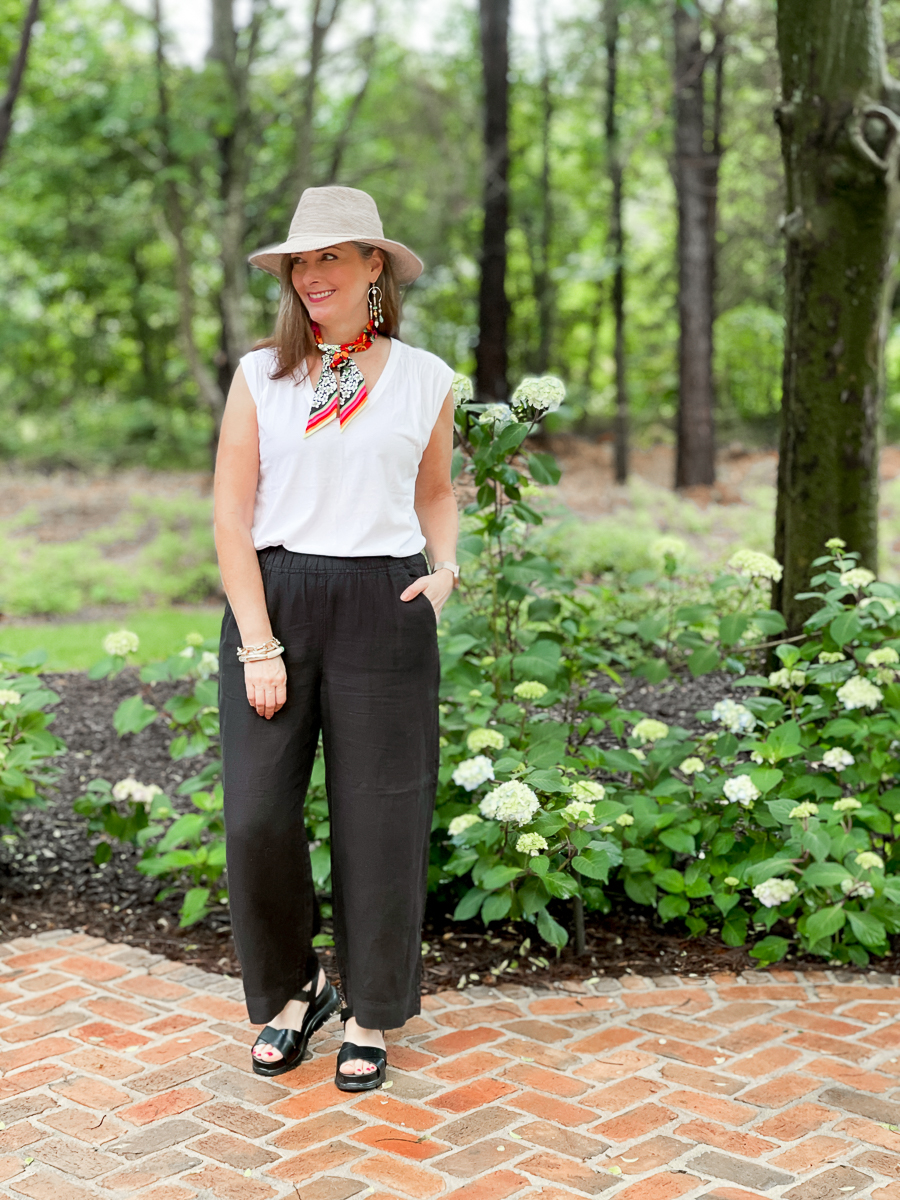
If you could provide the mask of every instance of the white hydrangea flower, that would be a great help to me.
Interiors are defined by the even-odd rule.
[[[848,751],[841,747],[835,747],[825,751],[821,760],[825,766],[836,771],[840,771],[855,764],[855,757]]]
[[[866,586],[875,581],[876,577],[875,573],[863,567],[855,567],[841,573],[839,577],[839,581],[841,585],[856,590]]]
[[[479,424],[492,426],[495,434],[515,422],[515,416],[509,405],[501,402],[488,404],[478,417]]]
[[[667,555],[681,561],[687,553],[688,546],[682,539],[670,535],[666,535],[655,540],[650,547],[650,553],[655,559],[664,560]]]
[[[900,605],[894,600],[890,598],[879,596],[870,596],[862,599],[859,603],[859,608],[864,609],[876,603],[882,605],[888,617],[891,618],[897,614],[900,609]]]
[[[13,689],[0,689],[0,705],[13,705],[17,704],[21,701],[22,697],[20,693]]]
[[[162,794],[162,789],[154,784],[144,785],[133,777],[128,777],[114,784],[112,791],[113,797],[118,800],[132,800],[143,803],[150,803],[155,796]]]
[[[513,695],[520,699],[527,701],[536,701],[542,699],[547,693],[549,689],[542,683],[538,681],[523,681],[516,686],[513,690]]]
[[[737,886],[740,881],[737,877],[732,876],[728,876],[724,878],[723,883],[727,886]]]
[[[891,668],[887,667],[877,667],[874,673],[877,684],[888,685],[893,683],[897,676],[897,672]]]
[[[900,655],[897,650],[891,647],[886,646],[870,651],[866,657],[865,661],[867,665],[876,666],[895,665],[900,663]]]
[[[459,407],[462,405],[473,402],[474,397],[474,389],[472,381],[469,377],[459,373],[455,373],[452,382],[452,389],[455,407]]]
[[[789,813],[789,817],[803,819],[818,814],[819,809],[817,804],[808,801],[802,802],[792,808]]]
[[[823,664],[832,664],[845,661],[847,656],[842,652],[838,651],[821,651],[818,656],[818,661]]]
[[[189,659],[195,657],[195,649],[193,645],[188,645],[179,652],[179,656],[184,657]]]
[[[453,782],[469,791],[473,791],[483,783],[495,779],[493,765],[490,759],[482,754],[458,763],[452,775]]]
[[[855,858],[855,863],[862,869],[883,869],[884,865],[883,859],[878,854],[869,851],[859,853]]]
[[[742,549],[733,554],[728,563],[729,569],[742,576],[752,578],[762,578],[775,582],[782,578],[783,570],[782,566],[772,557],[763,553],[747,549]]]
[[[124,657],[129,654],[137,652],[139,645],[139,636],[125,629],[108,633],[103,641],[103,648],[106,655]]]
[[[692,775],[698,773],[704,769],[704,762],[698,757],[692,756],[683,760],[678,769],[683,773],[687,775]]]
[[[469,750],[476,755],[486,749],[500,750],[505,746],[505,739],[503,734],[496,730],[487,728],[479,728],[471,730],[467,737],[466,743]]]
[[[756,799],[760,796],[760,792],[748,775],[739,775],[724,781],[723,792],[729,801],[738,803],[747,808],[751,807]]]
[[[615,819],[615,823],[620,826],[625,827],[630,826],[634,824],[634,817],[630,814],[626,813],[622,813]]]
[[[834,802],[833,809],[837,812],[848,812],[860,809],[862,805],[858,799],[851,797],[845,797]]]
[[[729,731],[735,733],[744,733],[753,729],[757,720],[749,709],[729,698],[717,702],[712,709],[713,719],[719,722]]]
[[[663,722],[650,718],[643,718],[634,725],[631,732],[633,737],[643,744],[654,742],[667,736],[670,728]]]
[[[594,820],[594,809],[592,804],[579,800],[575,800],[566,805],[561,811],[561,815],[565,817],[567,821],[579,825],[588,824]]]
[[[883,694],[880,689],[866,679],[860,676],[851,676],[837,691],[837,697],[847,711],[865,707],[873,710],[883,700]]]
[[[558,410],[565,398],[566,390],[564,383],[557,377],[546,374],[542,376],[525,376],[513,393],[511,404],[517,413],[528,418]]]
[[[208,678],[209,676],[218,672],[219,662],[216,654],[206,650],[201,656],[200,660],[197,666],[198,673],[204,678]]]
[[[188,646],[200,647],[205,639],[201,633],[194,631],[187,633],[185,641]]]
[[[480,824],[484,823],[481,817],[473,813],[466,813],[451,819],[448,828],[448,834],[452,837],[458,836],[474,825]]]
[[[576,780],[571,787],[571,793],[575,799],[589,803],[595,803],[603,799],[606,794],[606,790],[603,785],[593,780]]]
[[[628,752],[634,756],[637,759],[642,762],[646,760],[646,756],[645,752],[641,749],[637,748],[628,748]]]
[[[832,537],[825,542],[826,548],[833,552],[845,548],[847,544],[845,540],[839,537]]]
[[[502,822],[511,822],[521,825],[526,824],[541,807],[538,798],[533,790],[521,781],[513,780],[501,784],[487,795],[480,803],[479,808],[484,817]]]
[[[752,895],[764,906],[770,908],[775,907],[791,899],[798,891],[796,884],[791,880],[772,878],[759,884],[752,888]]]
[[[515,846],[516,850],[522,853],[526,853],[533,857],[538,855],[541,851],[548,848],[548,843],[545,838],[536,833],[521,833],[518,838]]]
[[[758,750],[753,750],[750,754],[751,761],[758,765],[764,764],[765,760],[763,754]]]
[[[846,896],[864,899],[872,898],[876,891],[870,882],[850,878],[846,878],[841,881],[841,889]]]

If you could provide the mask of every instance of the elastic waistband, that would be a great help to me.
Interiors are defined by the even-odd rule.
[[[356,574],[381,571],[393,566],[403,568],[427,566],[427,561],[421,552],[410,556],[398,557],[389,555],[346,557],[317,555],[291,551],[282,546],[259,548],[257,555],[261,569],[268,571],[333,574],[342,573]]]

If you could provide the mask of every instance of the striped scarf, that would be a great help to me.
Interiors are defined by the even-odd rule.
[[[312,322],[312,329],[322,357],[322,369],[314,394],[304,436],[308,436],[328,423],[337,415],[341,429],[361,410],[368,396],[364,377],[351,358],[351,354],[367,350],[378,335],[374,322],[370,320],[360,335],[351,343],[335,345],[324,343],[319,326]]]

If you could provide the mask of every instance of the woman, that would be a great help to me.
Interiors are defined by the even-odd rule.
[[[301,1063],[309,1037],[340,1005],[311,945],[320,925],[304,822],[304,800],[321,731],[330,819],[335,951],[344,997],[345,1034],[334,1081],[345,1091],[379,1087],[385,1077],[384,1029],[399,1027],[420,1010],[421,931],[438,760],[438,661],[436,624],[459,570],[454,560],[459,520],[450,480],[453,408],[451,368],[434,356],[399,342],[399,286],[417,279],[423,263],[402,244],[385,239],[375,201],[356,188],[324,187],[304,191],[285,242],[251,255],[250,262],[280,277],[282,294],[275,336],[242,358],[228,396],[218,450],[215,491],[215,541],[227,599],[220,645],[220,705],[230,903],[250,1022],[266,1025],[252,1049],[253,1071],[272,1077]]]

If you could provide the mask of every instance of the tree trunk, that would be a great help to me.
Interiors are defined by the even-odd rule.
[[[888,77],[881,31],[879,0],[778,0],[777,27],[783,98],[776,112],[786,176],[786,332],[775,551],[785,570],[775,590],[773,601],[795,633],[809,612],[809,604],[793,598],[808,587],[812,562],[830,536],[841,536],[871,570],[877,569],[877,451],[887,291],[900,192],[897,169],[900,155],[900,84]]]
[[[250,346],[244,310],[247,287],[247,266],[245,256],[246,196],[249,168],[248,153],[251,134],[251,115],[249,97],[249,74],[261,11],[256,6],[250,28],[249,43],[244,52],[239,54],[238,36],[234,21],[233,0],[212,0],[212,43],[208,58],[221,63],[228,92],[230,112],[220,114],[225,131],[218,135],[220,199],[219,235],[222,276],[219,304],[222,326],[221,348],[218,357],[218,380],[221,391],[226,394],[241,357]]]
[[[22,86],[33,29],[38,17],[39,7],[39,0],[30,0],[24,21],[18,49],[10,71],[7,89],[0,104],[0,161],[2,161],[11,132],[14,107]]]
[[[623,209],[623,166],[617,112],[618,50],[621,0],[606,0],[604,12],[607,64],[605,121],[607,152],[607,166],[611,188],[608,238],[611,257],[615,263],[611,292],[614,326],[615,393],[614,450],[615,478],[618,484],[627,482],[629,447],[628,407],[624,341],[625,324],[624,319],[625,287]]]
[[[201,354],[194,334],[195,300],[191,275],[191,260],[186,237],[186,218],[176,176],[177,166],[172,149],[169,97],[166,78],[167,68],[161,8],[161,0],[154,0],[152,20],[155,28],[158,112],[161,170],[159,175],[163,196],[163,213],[174,243],[176,288],[178,299],[179,340],[201,403],[213,418],[213,430],[210,443],[211,467],[215,464],[219,428],[224,410],[227,389],[223,390]]]
[[[543,24],[542,13],[538,13],[542,71],[540,88],[541,94],[541,171],[539,188],[540,200],[540,222],[537,253],[534,257],[533,284],[537,312],[538,334],[534,365],[535,373],[540,375],[548,372],[552,342],[555,301],[555,292],[550,263],[553,217],[551,162],[553,103],[552,82],[546,31]]]
[[[507,254],[506,244],[509,214],[508,185],[509,158],[508,117],[509,100],[508,62],[509,0],[480,0],[480,30],[484,91],[484,219],[482,240],[479,306],[479,340],[476,349],[476,388],[478,399],[484,401],[505,401],[508,396],[507,372],[508,368],[507,343],[508,305],[505,289]]]
[[[324,55],[326,37],[337,18],[342,0],[312,0],[310,15],[309,38],[309,60],[307,72],[303,82],[301,106],[297,130],[297,147],[296,172],[293,181],[293,190],[298,199],[304,189],[313,184],[313,154],[315,142],[315,131],[314,127],[319,77]]]
[[[701,45],[701,13],[697,8],[688,9],[676,0],[674,11],[675,57],[675,148],[674,175],[678,212],[679,401],[677,423],[676,488],[715,482],[714,402],[712,366],[716,196],[719,154],[708,145],[704,93],[704,77],[708,59]]]

